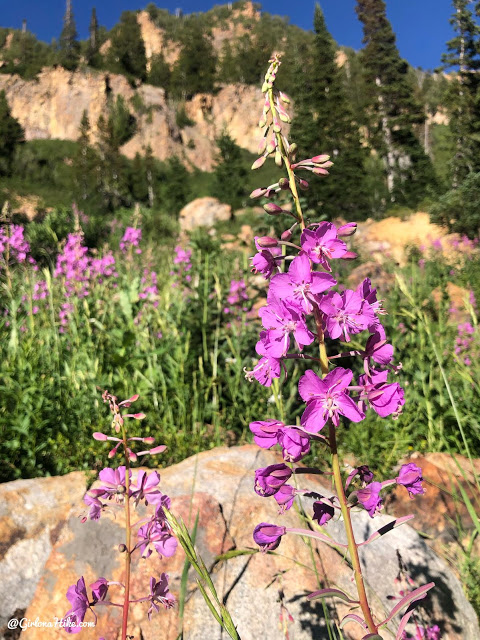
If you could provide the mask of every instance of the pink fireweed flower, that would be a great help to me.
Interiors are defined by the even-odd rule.
[[[261,332],[260,337],[265,349],[266,353],[274,357],[279,358],[287,354],[290,342],[290,333],[292,333],[301,351],[305,345],[311,344],[314,340],[314,336],[307,326],[301,310],[298,306],[280,301],[271,295],[269,300],[269,304],[259,310],[259,316],[261,317],[263,325],[267,331]]]
[[[168,574],[162,573],[158,581],[153,577],[150,578],[150,593],[148,598],[150,602],[150,606],[147,612],[148,619],[150,620],[153,612],[159,612],[159,608],[158,604],[160,604],[166,609],[172,608],[175,604],[175,598],[169,591],[169,586],[168,582],[169,578]]]
[[[357,497],[359,502],[367,511],[372,518],[382,509],[382,500],[380,497],[380,492],[382,488],[382,482],[372,482],[365,487],[357,491]]]
[[[292,303],[298,306],[306,313],[311,313],[313,309],[312,302],[318,303],[317,296],[336,284],[336,280],[331,275],[321,272],[312,272],[309,260],[306,254],[302,254],[293,259],[288,272],[275,275],[271,281],[269,295],[273,296],[282,301]]]
[[[333,259],[340,258],[347,252],[347,247],[345,243],[337,238],[337,229],[332,223],[326,222],[321,222],[315,230],[305,229],[301,235],[301,246],[312,262],[322,265],[327,271],[331,272],[329,260]]]
[[[94,603],[105,600],[108,590],[108,581],[102,577],[97,579],[94,583],[90,584],[90,588],[92,592],[92,598]]]
[[[174,248],[175,256],[173,262],[175,264],[189,264],[192,254],[192,250],[188,249],[187,250],[183,249],[179,244]]]
[[[320,526],[324,526],[328,521],[332,519],[335,513],[335,509],[332,502],[335,498],[331,498],[328,502],[323,496],[319,496],[319,500],[315,501],[313,504],[313,510],[314,514],[312,519],[317,522]]]
[[[146,504],[157,504],[161,499],[162,493],[156,488],[160,481],[160,476],[155,470],[148,475],[143,469],[138,470],[136,481],[132,485],[132,491],[131,495],[137,505],[140,501],[144,500]]]
[[[359,294],[351,290],[347,290],[340,294],[336,292],[331,292],[325,295],[323,299],[318,305],[323,314],[323,318],[326,332],[330,338],[336,339],[342,336],[346,342],[350,342],[350,334],[356,334],[368,328],[375,320],[375,315],[372,309],[369,305],[365,305]]]
[[[256,544],[260,546],[262,552],[264,552],[276,549],[279,545],[281,541],[281,537],[286,534],[286,528],[263,522],[256,526],[253,533],[253,538]]]
[[[122,501],[126,493],[125,478],[126,466],[121,466],[116,469],[109,468],[105,468],[99,472],[99,478],[103,484],[99,489],[95,489],[90,492],[98,497],[105,497],[109,499],[116,497],[117,500],[121,499]],[[129,479],[131,479],[131,470],[129,470]]]
[[[273,495],[292,477],[292,470],[283,463],[270,465],[265,468],[257,469],[255,472],[255,482],[254,489],[257,494],[263,497],[268,497]]]
[[[286,427],[279,430],[278,441],[282,449],[282,453],[283,457],[286,462],[298,462],[310,452],[310,438],[297,429],[290,427]]]
[[[256,346],[256,350],[259,355],[263,356],[259,361],[252,371],[245,371],[245,376],[248,381],[251,381],[255,378],[262,386],[270,387],[274,378],[281,378],[282,363],[281,359],[276,358],[267,354],[263,344],[260,340]]]
[[[121,250],[124,252],[130,247],[137,247],[136,251],[137,255],[141,253],[141,249],[139,247],[139,243],[142,237],[142,233],[141,229],[130,227],[126,227],[126,229],[122,239],[119,245]]]
[[[285,425],[283,422],[272,420],[267,420],[263,421],[257,421],[250,423],[249,427],[254,436],[254,442],[262,448],[268,449],[276,445],[278,441],[280,433]]]
[[[365,370],[368,374],[369,368],[369,360],[371,359],[378,364],[386,366],[393,360],[393,354],[394,350],[392,345],[387,344],[383,327],[379,325],[376,330],[368,339],[364,351],[362,355],[365,361]]]
[[[352,379],[353,371],[338,367],[321,379],[311,370],[307,370],[299,382],[299,392],[303,400],[307,402],[307,406],[301,418],[301,423],[308,432],[315,433],[319,432],[330,418],[334,425],[338,426],[340,421],[339,414],[343,415],[353,422],[360,422],[365,416],[352,399],[347,394],[346,390]]]
[[[282,252],[280,247],[274,247],[268,248],[260,247],[258,243],[258,237],[255,237],[255,243],[258,253],[251,258],[252,270],[253,273],[259,273],[263,275],[265,279],[270,279],[273,274],[279,272],[277,259],[281,256]]]
[[[279,506],[279,513],[281,514],[288,510],[292,507],[297,490],[289,484],[285,484],[273,495],[276,501]]]
[[[390,415],[398,417],[402,407],[405,403],[403,390],[398,383],[393,383],[389,384],[386,382],[388,374],[387,370],[380,372],[370,372],[374,374],[370,376],[364,375],[360,376],[359,381],[362,388],[359,405],[360,409],[365,412],[367,404],[381,417],[386,417]]]
[[[75,585],[72,585],[68,588],[66,596],[72,606],[70,610],[67,612],[62,620],[62,626],[68,634],[77,634],[82,630],[82,626],[80,626],[84,619],[88,609],[90,609],[93,613],[86,590],[85,580],[82,576]]]
[[[422,469],[413,463],[403,464],[400,470],[398,476],[395,480],[398,485],[403,485],[407,490],[409,495],[412,500],[415,495],[421,495],[425,493],[425,489],[422,485],[423,478],[422,473]]]
[[[349,487],[353,479],[358,475],[363,486],[369,483],[373,480],[374,475],[367,465],[359,465],[359,467],[352,470],[347,478],[345,485],[345,491]]]
[[[96,521],[100,519],[102,512],[106,506],[95,496],[87,492],[84,497],[83,500],[88,507],[90,507],[88,517],[88,519]],[[86,516],[82,517],[82,522],[86,522],[87,518]]]
[[[154,549],[158,553],[160,557],[170,557],[174,555],[178,544],[176,539],[171,533],[166,521],[161,521],[157,519],[152,520],[138,529],[138,546],[141,552],[142,558],[148,558],[152,553]]]

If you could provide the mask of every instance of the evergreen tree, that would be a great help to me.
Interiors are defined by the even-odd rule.
[[[185,29],[185,34],[183,40],[183,46],[178,59],[173,68],[171,81],[172,90],[177,97],[187,99],[198,93],[210,93],[214,89],[216,70],[216,55],[210,37],[204,30],[201,23],[198,19],[191,19]]]
[[[165,89],[167,95],[169,91],[171,79],[171,71],[169,65],[168,65],[162,52],[151,57],[150,68],[147,80],[148,83]]]
[[[16,149],[19,144],[24,141],[24,133],[22,128],[18,121],[11,115],[11,111],[7,101],[5,92],[3,89],[0,93],[0,175],[9,175],[12,169],[12,165]]]
[[[189,184],[189,173],[177,156],[172,156],[167,162],[160,178],[160,191],[159,204],[164,211],[177,216],[182,208],[187,204],[190,195]]]
[[[217,157],[217,162],[214,171],[214,176],[213,195],[223,202],[229,204],[232,208],[232,214],[237,209],[241,207],[246,196],[246,184],[248,172],[242,160],[241,149],[227,133],[223,132],[216,142],[219,151]]]
[[[78,140],[78,150],[73,163],[74,177],[76,194],[76,200],[82,208],[86,202],[93,203],[98,199],[98,173],[99,159],[97,154],[94,149],[90,144],[90,124],[87,112],[88,111],[84,110],[80,125],[80,134]]]
[[[99,28],[95,6],[92,10],[89,28],[89,36],[87,52],[87,61],[90,66],[99,68],[101,61],[101,56],[99,52],[100,44]]]
[[[342,73],[336,62],[336,48],[333,40],[326,27],[324,17],[319,5],[316,5],[314,19],[315,39],[309,65],[302,60],[303,69],[297,69],[297,85],[298,106],[292,126],[291,138],[298,146],[297,158],[303,158],[318,154],[329,154],[334,162],[330,177],[325,180],[309,179],[310,188],[305,194],[309,206],[314,208],[321,207],[321,211],[331,218],[342,215],[349,219],[360,216],[365,217],[369,212],[368,200],[365,186],[364,167],[366,152],[360,141],[359,126],[354,120],[351,106],[347,100],[345,92]]]
[[[396,39],[390,23],[387,18],[384,0],[357,0],[356,11],[363,25],[365,47],[362,51],[362,60],[365,70],[367,84],[372,101],[370,112],[369,136],[373,147],[384,160],[388,190],[391,201],[414,206],[423,197],[428,186],[434,182],[433,168],[414,132],[414,126],[423,124],[425,117],[422,105],[416,100],[407,62],[400,57],[396,44]],[[416,179],[413,184],[407,186],[407,181],[412,178]]]
[[[450,20],[456,36],[447,43],[448,52],[442,56],[443,69],[453,68],[458,69],[447,93],[446,102],[450,117],[450,128],[455,141],[455,155],[451,163],[451,185],[456,188],[469,173],[480,171],[480,110],[479,93],[480,81],[478,74],[480,67],[480,54],[478,38],[480,34],[480,29],[475,20],[471,8],[471,0],[453,0],[454,11]],[[477,15],[480,15],[480,2],[476,4]]]
[[[102,207],[108,211],[112,211],[121,206],[129,206],[130,200],[128,185],[128,169],[119,149],[120,145],[120,140],[115,123],[115,119],[111,112],[106,116],[100,115],[97,124],[99,136],[98,144],[99,160],[99,188],[102,199]]]
[[[74,19],[72,7],[72,0],[67,0],[66,11],[64,18],[64,25],[60,36],[59,45],[59,60],[61,65],[66,69],[71,71],[75,70],[78,66],[80,58],[80,45],[78,41],[78,36]]]
[[[137,18],[136,13],[131,11],[124,11],[121,16],[120,23],[114,27],[111,37],[111,45],[108,54],[108,66],[114,72],[123,74],[132,79],[138,79],[145,82],[147,76],[146,65],[146,57],[145,48]]]

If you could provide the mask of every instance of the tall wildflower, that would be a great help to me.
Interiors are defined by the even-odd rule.
[[[169,576],[162,572],[159,577],[151,576],[148,592],[144,596],[132,598],[130,591],[131,562],[134,554],[148,559],[153,553],[161,558],[173,556],[177,548],[177,542],[167,518],[166,510],[170,509],[170,498],[159,490],[160,476],[156,470],[148,473],[141,469],[133,476],[131,464],[146,455],[160,454],[167,448],[163,445],[154,446],[154,437],[129,437],[126,419],[141,420],[146,416],[142,413],[121,413],[139,399],[137,394],[121,402],[106,390],[101,397],[109,405],[112,416],[112,436],[96,431],[92,437],[99,442],[111,442],[113,447],[108,454],[109,459],[122,454],[124,464],[115,468],[105,467],[99,474],[100,483],[85,494],[84,499],[87,510],[81,521],[98,520],[107,512],[115,513],[123,509],[125,516],[125,544],[119,545],[118,552],[124,556],[125,568],[124,582],[120,583],[100,577],[89,586],[90,598],[82,575],[76,584],[69,586],[66,596],[72,606],[65,615],[61,625],[67,633],[74,634],[81,632],[83,621],[89,611],[96,621],[95,607],[99,605],[116,607],[122,610],[121,639],[126,640],[130,606],[135,603],[148,603],[148,618],[162,606],[167,609],[174,606],[175,598],[169,591]],[[140,502],[150,508],[150,513],[138,522],[132,523],[132,514]],[[135,451],[135,445],[143,447],[141,451]],[[120,591],[116,596],[112,591]]]
[[[311,519],[324,526],[338,513],[343,519],[348,543],[343,545],[316,531],[288,528],[270,523],[260,523],[253,532],[254,541],[265,551],[276,549],[286,533],[307,535],[348,550],[353,569],[361,615],[350,613],[341,621],[361,624],[366,638],[378,638],[379,629],[388,624],[396,613],[406,609],[397,631],[397,639],[402,638],[405,627],[413,612],[412,604],[423,598],[433,583],[408,592],[385,620],[375,620],[367,595],[357,547],[374,541],[381,534],[375,533],[367,540],[357,543],[352,526],[351,511],[355,506],[365,509],[372,519],[382,510],[384,489],[390,485],[402,485],[411,497],[423,493],[421,469],[410,463],[402,466],[397,477],[383,482],[374,481],[374,472],[362,464],[343,479],[337,445],[337,436],[346,420],[359,424],[370,410],[383,417],[397,417],[405,401],[399,382],[389,380],[390,373],[399,370],[392,365],[393,351],[380,320],[384,310],[368,277],[354,291],[340,286],[332,275],[333,261],[354,259],[356,255],[347,246],[346,239],[355,233],[356,225],[351,223],[338,227],[329,222],[305,222],[298,191],[309,189],[309,183],[300,172],[326,177],[332,163],[328,155],[320,154],[297,162],[295,144],[291,144],[284,130],[284,123],[291,122],[287,109],[290,99],[274,87],[281,60],[275,55],[271,60],[262,89],[265,99],[260,123],[263,133],[260,155],[251,168],[261,167],[269,156],[273,157],[277,166],[285,169],[286,175],[270,186],[257,189],[251,194],[252,198],[268,198],[264,208],[269,215],[285,215],[295,220],[279,237],[256,238],[257,253],[252,259],[252,267],[269,281],[267,304],[259,312],[263,326],[256,349],[259,359],[253,370],[245,372],[247,378],[269,387],[275,378],[286,377],[286,363],[291,359],[302,360],[309,365],[300,379],[298,391],[305,405],[299,425],[288,425],[268,418],[260,419],[250,424],[256,443],[263,448],[279,447],[285,462],[257,470],[255,474],[255,490],[258,495],[276,499],[280,513],[291,508],[299,491],[289,482],[296,472],[294,465],[309,453],[312,442],[321,438],[330,449],[333,477],[336,493],[334,497],[317,496]],[[325,339],[360,342],[364,333],[364,348],[328,355]],[[357,356],[361,363],[361,374],[342,366],[333,366],[340,358]],[[325,589],[310,595],[310,600],[335,595],[349,599],[339,590]],[[280,194],[288,194],[293,201],[293,207],[283,207],[271,199]],[[395,520],[394,526],[400,525],[412,516]]]

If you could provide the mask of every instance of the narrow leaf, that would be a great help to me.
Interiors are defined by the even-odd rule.
[[[200,581],[197,581],[198,586],[201,592],[203,597],[213,615],[222,628],[223,628],[223,622],[221,618],[210,599],[204,587]]]
[[[323,589],[312,593],[307,596],[308,600],[312,600],[321,598],[332,597],[338,597],[346,602],[350,604],[360,604],[359,601],[352,600],[342,591],[338,589],[330,588],[326,588],[328,589]]]
[[[349,622],[356,622],[361,625],[364,629],[368,630],[368,627],[361,616],[358,615],[353,613],[349,613],[343,617],[339,624],[340,628],[344,628],[342,627]]]
[[[376,540],[390,531],[414,518],[414,515],[408,515],[397,519],[385,525],[371,535],[367,540],[363,542],[358,544],[359,547],[370,543]]]
[[[389,615],[379,626],[382,626],[388,623],[402,609],[406,606],[420,599],[424,598],[426,594],[429,590],[435,586],[435,583],[431,582],[418,588],[413,591],[409,593],[403,598],[398,603],[392,610]]]
[[[414,613],[414,609],[412,607],[412,609],[406,612],[402,618],[396,634],[396,640],[402,640],[404,631],[407,624],[410,618],[413,614]]]

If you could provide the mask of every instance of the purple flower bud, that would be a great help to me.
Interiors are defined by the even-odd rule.
[[[357,228],[357,224],[355,223],[347,223],[337,229],[337,234],[339,237],[344,236],[342,237],[347,237],[351,236],[356,232]]]
[[[354,252],[351,251],[347,251],[341,258],[341,259],[346,260],[352,260],[357,258],[358,256],[358,254]]]
[[[278,184],[281,189],[284,190],[288,189],[290,187],[290,183],[288,179],[284,177],[282,177],[281,179],[280,177]]]
[[[423,480],[422,473],[422,469],[413,463],[408,463],[401,467],[398,477],[395,479],[397,484],[402,485],[407,489],[410,498],[412,498],[416,495],[421,495],[425,493],[425,490],[421,484]]]
[[[257,188],[250,194],[250,198],[252,199],[256,199],[262,197],[266,193],[268,189],[266,188]]]
[[[297,429],[289,427],[284,427],[279,434],[278,441],[282,448],[283,459],[288,462],[297,462],[310,452],[310,441],[309,437]]]
[[[93,434],[93,438],[98,441],[106,441],[108,438],[108,436],[102,433],[98,432],[94,432]]]
[[[266,157],[265,156],[261,156],[253,163],[251,169],[254,170],[255,170],[261,167],[264,163],[266,159]]]
[[[278,513],[282,513],[286,510],[290,509],[293,504],[294,499],[297,492],[295,488],[285,483],[274,496],[276,501],[280,508]]]
[[[256,493],[263,497],[273,496],[290,478],[292,474],[292,470],[283,463],[278,464],[270,465],[265,468],[262,468],[255,471],[255,483],[254,488]]]
[[[323,164],[329,161],[330,160],[330,156],[326,154],[321,154],[323,155],[318,155],[311,158],[311,161],[315,164]]]
[[[263,552],[276,549],[279,545],[281,541],[281,537],[286,534],[286,528],[267,523],[261,523],[255,527],[253,534],[253,538],[256,544],[259,545]]]
[[[278,240],[275,238],[267,236],[262,236],[264,237],[258,237],[256,241],[259,247],[264,248],[273,248],[278,246]]]
[[[284,241],[290,241],[293,235],[291,230],[290,229],[286,229],[281,235],[281,240]]]
[[[313,520],[317,521],[320,526],[324,525],[334,516],[335,510],[333,506],[320,500],[314,502],[313,507],[314,514],[313,516]]]
[[[280,213],[282,213],[283,209],[276,204],[272,202],[268,203],[266,203],[263,207],[266,212],[267,213],[271,215],[276,215]]]
[[[298,182],[300,189],[304,190],[308,190],[309,188],[309,184],[306,180],[302,179],[298,179]]]

